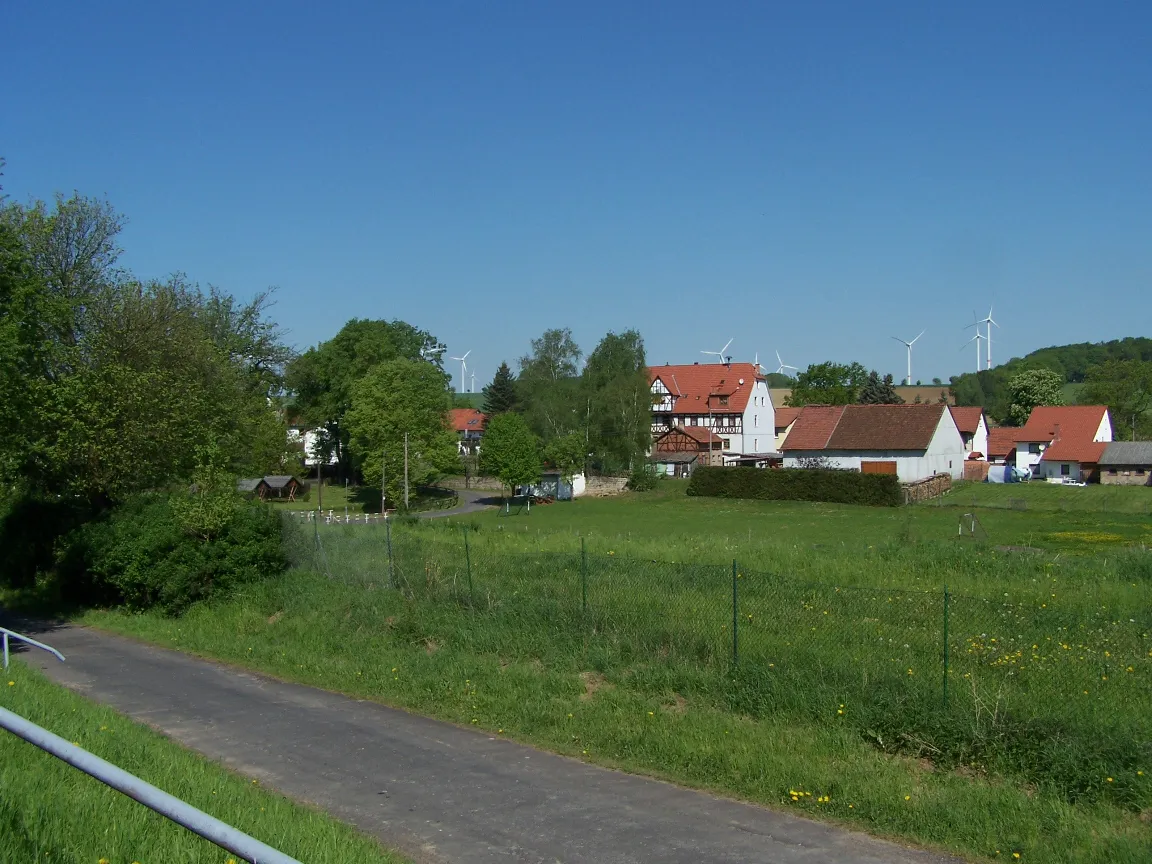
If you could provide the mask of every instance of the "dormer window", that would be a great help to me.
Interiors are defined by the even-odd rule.
[[[729,406],[729,397],[725,395],[719,396],[719,404],[722,406]]]

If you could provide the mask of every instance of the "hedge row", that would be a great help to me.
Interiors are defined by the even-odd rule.
[[[692,473],[686,494],[695,496],[779,500],[813,501],[876,506],[899,506],[902,502],[901,486],[895,474],[864,474],[852,471],[824,469],[767,469],[708,467],[701,466]]]

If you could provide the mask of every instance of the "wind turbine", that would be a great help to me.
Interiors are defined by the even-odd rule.
[[[980,341],[986,338],[977,328],[976,335],[963,346],[962,346],[960,350],[964,350],[970,342],[976,342],[976,371],[980,372]]]
[[[892,338],[906,346],[907,350],[907,375],[906,384],[911,386],[912,382],[912,345],[927,331],[923,330],[912,341],[906,341],[894,336]]]
[[[776,352],[779,366],[775,373],[779,374],[786,374],[784,371],[790,369],[795,372],[798,372],[798,368],[787,364],[784,364],[778,350]]]
[[[473,370],[470,375],[471,382],[470,385],[470,392],[475,394],[475,374]]]
[[[470,349],[459,357],[450,357],[454,361],[458,361],[461,363],[460,390],[461,393],[465,392],[467,371],[466,360],[470,353]]]
[[[730,338],[723,348],[719,352],[707,351],[701,351],[702,354],[718,357],[720,363],[726,363],[725,353],[734,340]]]
[[[986,355],[986,368],[991,370],[992,366],[991,347],[992,349],[992,332],[991,328],[993,325],[999,328],[999,324],[992,319],[992,306],[990,305],[989,312],[985,319],[981,319],[977,324],[982,323],[986,325],[986,337],[987,342],[985,347]]]

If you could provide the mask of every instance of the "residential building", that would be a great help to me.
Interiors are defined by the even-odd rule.
[[[699,465],[723,465],[723,439],[705,426],[681,427],[677,426],[660,435],[654,442],[651,461],[669,476],[686,477]]]
[[[1127,485],[1152,486],[1152,441],[1109,442],[1098,463],[1100,483],[1107,485]]]
[[[721,464],[735,464],[740,456],[774,455],[776,431],[773,403],[766,384],[753,363],[688,364],[649,367],[649,377],[653,402],[651,432],[656,439],[676,427],[688,431],[698,427],[709,430],[721,439]]]
[[[480,442],[486,427],[487,419],[486,415],[474,408],[455,408],[450,410],[449,417],[449,424],[458,435],[458,448],[460,455],[475,455],[479,453]]]
[[[1107,406],[1038,406],[1032,411],[1026,424],[1018,429],[1015,436],[1016,446],[1015,467],[1021,471],[1028,471],[1033,478],[1059,482],[1067,480],[1076,481],[1093,479],[1098,463],[1113,435],[1111,419]]]
[[[777,451],[782,451],[782,446],[794,424],[803,409],[802,408],[782,407],[775,408],[775,442],[774,446]]]
[[[796,420],[783,444],[784,468],[819,466],[860,471],[866,473],[894,473],[903,482],[911,482],[944,473],[960,478],[968,452],[952,414],[944,404],[806,406]]]
[[[987,458],[989,462],[999,465],[1011,464],[1015,466],[1016,439],[1015,437],[1019,430],[1013,427],[992,427],[988,429]]]
[[[952,406],[950,410],[962,437],[970,458],[984,459],[988,457],[988,425],[982,408],[978,406],[970,407],[958,407]]]

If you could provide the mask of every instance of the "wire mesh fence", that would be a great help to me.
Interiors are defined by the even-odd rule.
[[[409,628],[413,639],[453,639],[471,650],[538,659],[579,657],[588,668],[676,669],[680,682],[716,693],[730,709],[755,716],[786,712],[850,722],[884,749],[916,753],[955,764],[1005,764],[1034,780],[1056,784],[1070,796],[1148,798],[1147,784],[1127,789],[1113,777],[1107,790],[1085,790],[1083,776],[1122,772],[1095,764],[1152,765],[1152,621],[1147,612],[1122,614],[1102,607],[1089,613],[938,592],[864,588],[802,581],[734,561],[724,564],[673,563],[590,552],[575,540],[571,552],[511,552],[465,528],[433,531],[387,524],[317,533],[312,565],[345,583],[391,588],[403,595],[411,614],[396,626]]]

